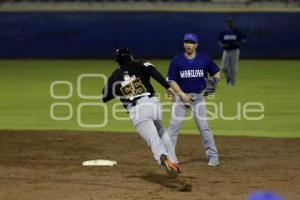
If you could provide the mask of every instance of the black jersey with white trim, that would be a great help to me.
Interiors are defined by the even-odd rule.
[[[123,66],[121,66],[112,73],[102,91],[102,98],[103,102],[109,101],[118,96],[126,108],[127,105],[133,102],[139,97],[149,95],[154,95],[155,91],[150,81],[150,77],[154,78],[157,81],[165,88],[168,89],[170,86],[163,76],[157,70],[150,62],[142,62],[132,61]]]

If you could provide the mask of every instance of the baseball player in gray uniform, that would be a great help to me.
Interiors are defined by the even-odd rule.
[[[164,167],[168,174],[172,177],[176,177],[181,171],[175,162],[176,158],[174,148],[169,135],[163,126],[161,121],[162,119],[162,114],[161,105],[157,97],[155,97],[155,92],[150,81],[151,76],[170,92],[174,94],[174,92],[169,84],[150,62],[138,62],[133,60],[133,57],[129,49],[125,48],[121,48],[116,50],[116,60],[120,66],[112,74],[109,78],[108,81],[102,91],[103,102],[108,102],[116,97],[120,98],[120,100],[129,114],[129,116],[133,124],[141,136],[146,142],[151,149],[154,157],[161,166]]]
[[[173,58],[170,64],[168,72],[168,79],[170,84],[179,95],[176,97],[172,107],[172,115],[171,124],[168,130],[175,149],[177,140],[177,136],[183,122],[188,107],[190,107],[192,110],[197,127],[198,127],[208,160],[208,166],[214,167],[219,165],[218,152],[215,143],[213,135],[208,125],[206,117],[206,111],[204,99],[204,93],[212,93],[215,91],[215,87],[219,80],[220,76],[219,69],[213,60],[200,54],[196,49],[198,45],[198,39],[196,35],[192,33],[189,33],[184,35],[184,46],[185,52],[178,55]],[[208,87],[208,75],[209,75],[213,78]]]
[[[236,82],[236,77],[240,52],[240,45],[246,42],[245,36],[235,27],[235,21],[231,18],[230,17],[227,21],[228,25],[228,28],[220,33],[219,37],[218,42],[223,51],[222,59],[222,63],[223,71],[226,77],[226,83],[231,85],[234,86]]]

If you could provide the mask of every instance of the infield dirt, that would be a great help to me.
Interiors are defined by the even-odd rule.
[[[221,165],[216,168],[208,168],[199,135],[180,135],[177,149],[177,153],[183,172],[178,179],[168,178],[164,170],[159,167],[152,157],[150,149],[138,134],[58,131],[0,131],[0,200],[14,200],[18,199],[27,200],[75,200],[132,199],[186,199],[209,200],[245,200],[250,192],[261,190],[272,190],[284,196],[289,200],[299,199],[300,193],[300,139],[282,139],[243,137],[216,137],[216,141],[220,154]],[[93,159],[105,159],[116,160],[118,164],[112,167],[88,167],[80,165],[84,161]],[[193,185],[191,192],[180,192],[183,182]]]

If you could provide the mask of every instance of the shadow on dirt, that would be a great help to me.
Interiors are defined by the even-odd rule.
[[[149,172],[140,176],[131,176],[127,178],[140,178],[148,182],[155,184],[157,184],[165,188],[177,191],[184,191],[182,190],[187,184],[187,180],[186,178],[179,175],[179,177],[175,178],[168,177],[166,174],[158,174],[151,172]],[[191,185],[190,183],[189,185]]]

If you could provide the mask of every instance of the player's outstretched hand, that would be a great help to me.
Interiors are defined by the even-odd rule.
[[[179,94],[179,95],[182,101],[185,105],[190,105],[191,101],[191,97],[188,95],[184,93],[183,93]]]

